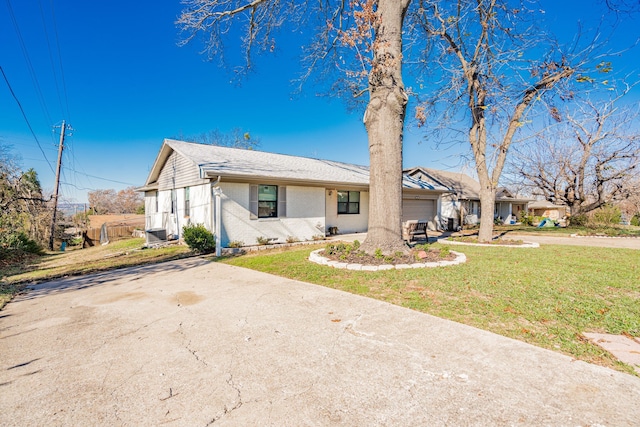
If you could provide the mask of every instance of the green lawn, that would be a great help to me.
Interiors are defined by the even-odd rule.
[[[631,373],[631,367],[618,362],[606,352],[586,341],[581,334],[590,331],[640,336],[640,250],[562,246],[554,246],[538,248],[464,247],[455,249],[467,254],[468,262],[460,266],[431,269],[394,270],[377,272],[359,272],[335,269],[311,263],[306,259],[313,248],[308,247],[267,253],[262,252],[228,259],[223,262],[371,297],[470,325],[567,354],[579,359],[612,367]]]

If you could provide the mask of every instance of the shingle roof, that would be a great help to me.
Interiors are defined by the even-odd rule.
[[[170,152],[174,151],[194,163],[199,169],[201,177],[214,177],[218,176],[248,179],[259,179],[264,178],[322,184],[337,184],[361,186],[369,186],[369,168],[364,166],[328,160],[317,159],[259,151],[208,145],[165,139],[159,154],[147,180],[146,185],[151,185],[157,178],[164,163]],[[430,190],[443,192],[448,190],[435,182],[419,181],[404,174],[403,184],[405,188]]]
[[[537,200],[529,203],[528,206],[529,209],[566,209],[567,207],[568,206],[561,205],[557,205],[545,200]]]
[[[460,200],[480,200],[480,186],[479,182],[467,175],[461,172],[444,171],[430,168],[420,167],[415,167],[404,171],[405,174],[419,180],[428,180],[439,184],[450,189],[449,191],[455,193]],[[510,191],[503,187],[499,187],[496,196],[496,201],[527,202],[531,200],[530,198],[525,198],[512,195]]]
[[[426,179],[437,182],[446,187],[458,195],[458,199],[479,199],[480,184],[475,180],[469,176],[461,172],[455,172],[445,171],[422,167],[416,167],[411,169],[405,170],[405,174],[412,176],[417,179],[424,180]]]

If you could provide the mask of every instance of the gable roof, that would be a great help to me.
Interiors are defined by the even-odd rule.
[[[455,172],[445,171],[422,167],[416,167],[403,171],[408,175],[420,180],[426,179],[437,182],[441,185],[448,188],[452,192],[456,194],[460,200],[471,199],[479,199],[480,185],[476,180],[461,172]]]
[[[422,167],[415,167],[404,171],[405,174],[419,180],[423,180],[427,179],[438,183],[443,186],[449,188],[451,192],[456,194],[459,200],[480,200],[480,186],[479,182],[467,175],[461,172],[455,172],[445,171]],[[533,199],[527,198],[523,198],[515,196],[505,187],[498,187],[496,194],[496,201],[528,202]]]
[[[553,204],[553,203],[546,200],[536,200],[529,203],[528,206],[529,209],[567,209],[567,205],[559,205]]]
[[[174,151],[197,167],[201,178],[213,178],[222,177],[252,181],[266,179],[288,182],[303,182],[312,184],[333,186],[340,185],[357,186],[365,188],[369,186],[369,167],[328,160],[317,159],[259,151],[201,144],[165,139],[144,186],[141,191],[153,189],[168,158]],[[405,174],[403,178],[403,187],[409,189],[419,189],[445,192],[449,190],[436,182],[419,181]]]

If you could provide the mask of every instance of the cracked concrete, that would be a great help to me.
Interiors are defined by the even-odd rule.
[[[355,295],[230,266],[191,259],[153,266],[45,283],[9,304],[0,314],[0,425],[160,425],[189,426],[224,425],[280,425],[313,426],[338,425],[508,425],[633,426],[640,417],[640,378],[574,360],[566,356],[480,330]]]

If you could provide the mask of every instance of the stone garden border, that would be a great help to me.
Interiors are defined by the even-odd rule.
[[[317,249],[319,250],[312,251],[308,259],[312,262],[322,265],[331,266],[329,267],[358,271],[377,271],[397,269],[428,268],[451,266],[461,264],[466,262],[466,255],[455,251],[449,251],[456,256],[456,259],[449,261],[444,260],[436,262],[417,263],[409,264],[399,264],[395,265],[387,264],[379,265],[375,266],[340,262],[328,259],[319,254],[325,250],[323,249]]]

